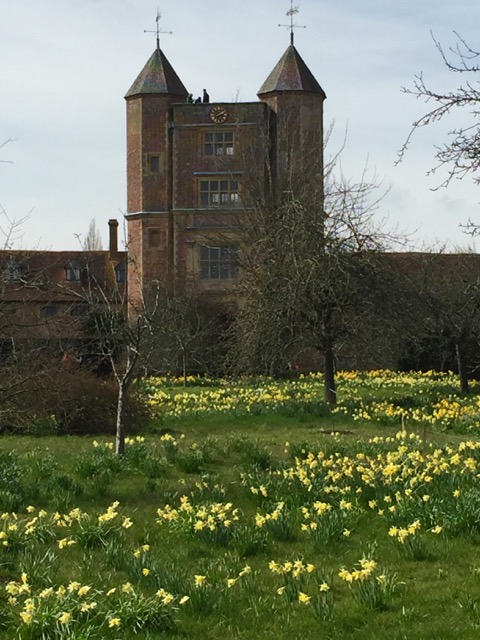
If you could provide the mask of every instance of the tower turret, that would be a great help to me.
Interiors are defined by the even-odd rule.
[[[169,209],[169,165],[167,161],[169,144],[168,135],[169,109],[176,102],[184,102],[188,94],[185,87],[161,49],[157,47],[125,96],[127,103],[127,169],[128,213],[163,211]]]
[[[134,300],[141,300],[145,290],[146,280],[157,280],[168,283],[171,276],[173,257],[172,237],[173,233],[172,206],[172,135],[171,130],[172,104],[186,101],[188,93],[184,85],[161,49],[157,34],[157,47],[125,96],[127,108],[127,216],[129,236],[129,272],[130,294]]]
[[[276,122],[276,159],[277,177],[279,190],[292,190],[296,184],[309,185],[310,195],[316,194],[323,197],[323,103],[326,98],[325,93],[294,46],[292,32],[291,43],[263,84],[258,93],[259,100],[267,103],[275,114]]]

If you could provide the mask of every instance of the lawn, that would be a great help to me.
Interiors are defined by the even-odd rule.
[[[42,438],[1,436],[0,453],[0,638],[90,640],[131,638],[216,639],[220,637],[244,639],[291,638],[419,639],[478,638],[480,623],[480,444],[475,410],[478,396],[459,397],[453,376],[376,374],[340,376],[338,409],[332,414],[321,401],[321,380],[317,376],[278,384],[272,381],[208,382],[191,381],[186,389],[169,381],[146,381],[144,389],[152,414],[144,434],[131,436],[124,458],[114,456],[109,438],[54,437]]]

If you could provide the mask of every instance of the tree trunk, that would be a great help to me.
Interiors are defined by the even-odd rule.
[[[457,364],[461,392],[465,394],[469,394],[469,385],[468,378],[467,365],[464,350],[461,341],[457,341],[455,345]]]
[[[333,348],[329,345],[324,352],[324,365],[325,369],[324,378],[324,395],[326,402],[330,405],[336,405],[337,399],[335,376],[335,368]]]
[[[122,456],[125,452],[126,422],[126,408],[128,396],[128,384],[123,380],[119,381],[117,403],[116,434],[115,453]]]

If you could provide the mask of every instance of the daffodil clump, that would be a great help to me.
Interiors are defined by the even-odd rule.
[[[480,487],[480,442],[464,441],[455,446],[447,445],[441,449],[431,446],[425,447],[419,435],[400,431],[394,436],[385,438],[378,436],[371,439],[364,448],[368,453],[360,450],[349,455],[327,454],[322,449],[316,453],[311,451],[302,457],[295,457],[293,464],[278,470],[265,470],[262,475],[257,473],[253,494],[261,487],[268,488],[268,495],[273,500],[282,496],[288,496],[288,513],[292,513],[292,506],[298,505],[298,513],[301,519],[301,531],[309,536],[317,547],[349,537],[354,530],[358,519],[364,511],[372,511],[388,523],[405,527],[418,519],[424,530],[440,526],[453,533],[480,531],[480,522],[473,517],[480,507],[480,498],[473,487]],[[279,518],[280,513],[274,511],[269,514],[257,512],[257,525],[266,523]],[[250,483],[252,478],[245,478],[245,485]]]
[[[174,393],[167,392],[164,385],[158,384],[153,380],[143,387],[152,416],[159,416],[165,418],[180,418],[186,416],[194,416],[199,417],[215,414],[230,414],[234,415],[257,414],[282,412],[285,408],[297,409],[319,401],[321,397],[321,388],[318,380],[305,378],[288,382],[275,380],[267,378],[259,378],[255,382],[246,384],[242,381],[232,382],[227,385],[214,388],[205,388],[191,392],[178,390]]]
[[[360,510],[357,504],[349,500],[341,499],[338,506],[334,507],[331,503],[316,500],[310,507],[305,506],[301,508],[303,522],[300,529],[309,536],[315,548],[320,549],[330,543],[337,542],[350,537]]]
[[[333,614],[333,593],[331,587],[331,580],[327,580],[323,571],[319,571],[315,564],[306,562],[301,559],[279,563],[273,560],[269,564],[269,568],[272,573],[281,579],[282,583],[276,590],[277,595],[286,597],[289,602],[309,606],[315,616],[324,620],[331,618]]]
[[[270,512],[264,513],[257,512],[255,516],[255,525],[260,529],[264,529],[268,531],[274,539],[284,541],[292,541],[296,539],[297,535],[297,520],[296,513],[287,507],[284,500],[276,504],[274,509]]]
[[[450,397],[442,398],[437,401],[428,402],[417,407],[406,407],[397,402],[389,400],[377,401],[373,400],[365,401],[360,401],[350,414],[355,421],[375,422],[382,424],[398,424],[403,421],[416,425],[428,425],[442,430],[454,428],[463,431],[475,431],[480,417],[480,403],[478,397]],[[347,406],[340,404],[335,411],[343,413],[347,416],[350,412]]]
[[[283,584],[277,590],[277,594],[281,595],[285,594],[290,601],[295,601],[298,597],[299,593],[306,590],[310,581],[311,574],[315,572],[316,568],[314,564],[310,563],[305,563],[301,558],[296,560],[279,563],[273,560],[269,564],[270,571],[274,574],[282,577]]]
[[[356,421],[370,422],[382,424],[397,424],[401,422],[416,425],[424,425],[442,430],[453,429],[464,432],[476,432],[480,419],[480,400],[477,395],[463,396],[458,392],[458,380],[452,372],[398,372],[381,370],[365,372],[339,372],[338,377],[339,395],[341,399],[335,411],[351,417]],[[474,391],[478,386],[477,381],[473,380],[470,385]],[[376,398],[379,394],[388,396],[380,400]]]
[[[242,569],[234,575],[230,574],[226,576],[222,575],[214,575],[196,574],[190,582],[187,588],[189,601],[189,605],[196,615],[208,615],[216,611],[227,611],[231,606],[235,598],[245,594],[251,594],[254,598],[255,590],[255,574],[252,568],[249,564],[245,564]]]
[[[217,378],[213,378],[207,375],[190,375],[184,376],[167,375],[159,376],[150,376],[141,380],[142,388],[154,391],[159,387],[175,388],[194,387],[214,387],[219,385],[224,385],[228,384],[226,380],[222,380]]]
[[[391,526],[387,534],[394,540],[402,554],[408,558],[414,560],[419,560],[428,559],[429,554],[425,546],[424,539],[422,535],[422,524],[418,519],[405,526]],[[428,530],[428,532],[437,536],[442,533],[443,529],[442,525],[435,525]]]
[[[3,587],[8,607],[7,614],[13,627],[17,627],[19,638],[49,638],[84,637],[99,639],[111,637],[112,630],[122,628],[133,634],[144,629],[162,632],[172,631],[175,627],[174,615],[179,605],[186,603],[188,598],[175,596],[161,588],[155,595],[147,596],[138,590],[129,582],[106,588],[83,584],[77,581],[39,589],[35,589],[29,582],[27,574],[23,573],[19,580],[11,580]]]
[[[363,372],[347,371],[337,373],[337,390],[338,404],[333,413],[344,415],[358,422],[369,422],[381,424],[398,424],[406,422],[413,425],[424,425],[443,430],[448,429],[475,432],[480,421],[480,400],[476,394],[464,397],[457,392],[458,383],[453,373],[437,372],[397,372],[385,370]],[[167,419],[218,414],[241,415],[275,413],[294,415],[300,411],[315,412],[321,406],[323,414],[327,410],[323,400],[323,374],[313,373],[287,381],[279,381],[264,377],[233,381],[213,380],[203,383],[199,379],[195,389],[190,391],[188,387],[179,388],[178,380],[165,378],[152,378],[141,382],[140,387],[153,417]],[[472,381],[471,386],[475,390],[476,382]]]
[[[338,574],[339,578],[348,584],[355,598],[364,606],[371,609],[381,609],[387,606],[396,590],[399,584],[396,574],[379,570],[377,562],[371,558],[362,557],[358,562],[356,566],[350,571],[343,567]]]
[[[180,497],[180,503],[177,508],[167,504],[162,508],[157,509],[157,524],[167,524],[172,531],[181,533],[216,545],[225,546],[231,539],[240,520],[240,510],[234,507],[231,502],[219,503],[192,504],[186,495]]]
[[[27,514],[19,514],[15,512],[5,512],[0,515],[0,552],[9,553],[16,552],[35,543],[53,543],[60,551],[76,545],[86,548],[105,546],[108,540],[131,527],[133,523],[130,517],[120,514],[118,510],[119,502],[115,501],[103,513],[97,514],[88,513],[78,508],[74,508],[67,513],[54,512],[50,513],[43,509],[37,511],[35,507],[31,506],[27,507]]]
[[[82,546],[88,548],[99,546],[103,546],[118,532],[128,529],[133,526],[133,522],[130,517],[120,514],[118,510],[119,505],[119,501],[114,501],[103,514],[95,515],[79,511],[76,520],[76,526],[72,532],[75,540]],[[73,521],[66,520],[66,524],[73,524]]]

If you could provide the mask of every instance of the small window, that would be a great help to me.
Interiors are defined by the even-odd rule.
[[[126,266],[125,262],[120,262],[122,263],[117,264],[115,268],[115,273],[116,283],[121,284],[126,282]]]
[[[148,229],[148,246],[151,247],[159,247],[161,243],[161,233],[159,229]]]
[[[151,173],[155,173],[159,172],[160,168],[160,159],[159,155],[150,155],[149,158],[149,169]]]
[[[65,277],[68,282],[79,282],[81,279],[81,275],[82,271],[81,267],[79,263],[75,261],[70,261],[65,268]]]
[[[58,312],[58,307],[54,305],[47,305],[42,308],[40,312],[42,317],[52,317],[58,315],[59,311]]]

